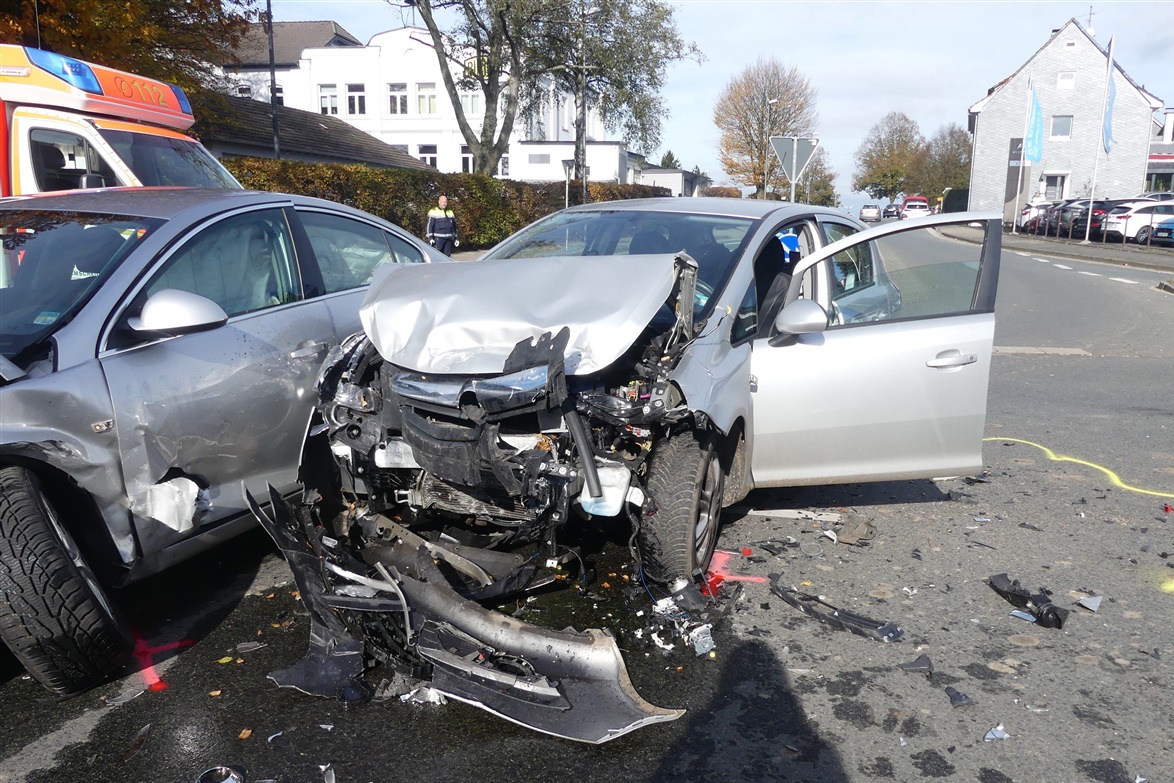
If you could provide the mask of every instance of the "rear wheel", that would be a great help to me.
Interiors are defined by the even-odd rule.
[[[1152,231],[1151,227],[1147,226],[1143,226],[1138,229],[1136,236],[1136,242],[1139,244],[1145,244],[1149,242]]]
[[[643,567],[647,577],[659,582],[669,583],[681,577],[690,578],[698,571],[707,567],[714,551],[719,527],[725,476],[717,452],[715,438],[710,434],[694,431],[676,434],[658,444],[650,458],[647,487],[655,503],[652,513],[642,519],[638,539]]]
[[[131,641],[115,610],[62,525],[51,502],[47,499],[35,474],[21,467],[0,467],[0,637],[36,680],[58,695],[74,695],[101,682],[107,675],[119,668]]]

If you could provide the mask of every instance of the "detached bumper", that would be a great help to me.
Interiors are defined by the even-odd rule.
[[[296,666],[269,675],[281,687],[293,687],[309,694],[334,697],[363,671],[365,658],[396,656],[400,665],[427,679],[436,691],[538,731],[581,742],[600,743],[650,724],[678,719],[685,711],[658,708],[641,698],[634,688],[614,639],[606,630],[555,631],[524,623],[461,596],[435,562],[435,544],[419,545],[410,575],[384,568],[370,576],[368,567],[312,523],[307,508],[294,508],[271,488],[272,518],[248,495],[251,510],[285,555],[312,621],[308,655]]]

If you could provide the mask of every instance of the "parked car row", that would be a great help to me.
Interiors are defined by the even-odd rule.
[[[308,664],[273,675],[280,684],[334,696],[368,659],[393,660],[431,675],[436,689],[549,733],[596,742],[680,713],[653,707],[634,694],[611,636],[541,630],[490,610],[503,600],[547,584],[577,556],[559,541],[565,526],[592,515],[632,520],[643,578],[690,606],[716,545],[722,508],[754,488],[966,474],[980,469],[1001,232],[997,216],[952,215],[872,228],[830,209],[757,200],[655,199],[587,205],[553,214],[512,236],[476,263],[449,264],[425,243],[370,215],[315,199],[235,190],[122,189],[0,200],[0,567],[0,636],[35,678],[60,696],[78,693],[117,669],[131,641],[111,589],[160,571],[261,521],[286,554],[316,629]],[[603,707],[593,721],[564,721],[566,706],[579,699]],[[873,404],[858,405],[862,377]],[[359,650],[326,663],[327,650]],[[850,433],[850,449],[827,449]]]
[[[1174,215],[1174,199],[1160,199],[1151,194],[1146,197],[1106,200],[1073,199],[1026,205],[1021,212],[1018,229],[1025,233],[1081,239],[1085,237],[1110,241],[1132,241],[1144,244],[1150,242],[1157,224]]]

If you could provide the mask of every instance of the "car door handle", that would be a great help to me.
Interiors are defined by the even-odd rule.
[[[977,362],[977,356],[974,354],[963,354],[957,350],[951,349],[940,353],[933,359],[927,361],[926,365],[931,368],[956,368]]]
[[[290,359],[299,360],[308,359],[320,357],[328,345],[324,342],[309,342],[292,351],[289,355]]]

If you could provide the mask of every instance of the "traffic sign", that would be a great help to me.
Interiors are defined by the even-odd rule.
[[[784,173],[790,182],[794,183],[801,177],[819,144],[819,138],[785,136],[770,136],[770,143],[782,165]]]

